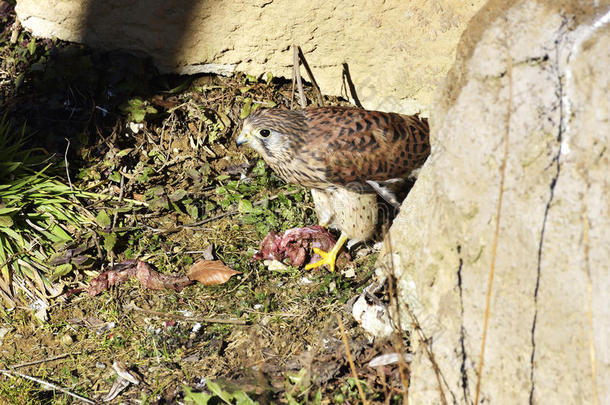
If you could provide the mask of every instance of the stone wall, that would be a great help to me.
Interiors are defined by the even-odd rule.
[[[436,87],[444,77],[454,60],[456,44],[467,22],[485,0],[460,1],[456,0],[363,0],[359,1],[337,0],[225,0],[221,1],[163,0],[140,1],[136,0],[17,0],[17,13],[22,24],[37,36],[56,37],[107,49],[120,48],[141,51],[152,56],[161,70],[184,72],[208,71],[226,73],[236,70],[256,75],[271,71],[276,76],[292,77],[291,69],[293,60],[290,44],[300,44],[324,93],[336,95],[347,94],[343,78],[343,62],[347,64],[359,98],[364,107],[408,113],[423,111],[427,113]]]
[[[503,404],[527,403],[552,404],[610,403],[610,202],[610,156],[608,150],[610,138],[610,7],[608,2],[520,1],[491,0],[471,21],[458,45],[457,58],[438,94],[431,112],[432,152],[390,232],[393,255],[383,255],[387,264],[392,256],[402,298],[414,313],[422,329],[413,329],[414,359],[411,365],[410,400],[414,403],[442,403],[441,392],[448,403],[473,403],[480,378],[480,403]],[[482,375],[478,375],[487,309],[488,321]],[[411,325],[414,319],[403,311],[402,325]],[[494,270],[488,304],[488,288],[494,258]]]

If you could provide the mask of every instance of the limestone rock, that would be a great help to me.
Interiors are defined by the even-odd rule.
[[[347,83],[342,79],[343,63],[347,64],[359,99],[366,108],[410,113],[428,110],[435,88],[445,75],[454,60],[456,44],[467,22],[485,0],[460,1],[456,0],[370,0],[355,2],[347,0],[233,0],[211,1],[173,0],[92,0],[85,2],[78,0],[18,0],[16,9],[23,26],[39,36],[60,38],[107,49],[119,48],[144,52],[152,57],[162,70],[184,72],[210,71],[231,72],[235,69],[255,75],[270,71],[276,76],[292,77],[291,68],[293,59],[290,47],[293,43],[301,45],[324,94],[347,95]]]
[[[412,403],[442,403],[439,386],[447,403],[474,403],[497,221],[499,228],[480,392],[480,403],[503,404],[527,403],[552,404],[610,403],[610,231],[610,154],[607,149],[610,142],[610,8],[608,2],[538,0],[532,1],[490,0],[471,21],[460,42],[455,63],[439,90],[431,114],[431,154],[389,233],[393,253],[401,258],[394,266],[403,284],[400,295],[416,316],[422,331],[413,330],[415,353],[411,368],[410,399]],[[413,320],[405,314],[401,324],[410,324]],[[503,193],[500,188],[505,157]],[[432,354],[425,352],[423,338]]]

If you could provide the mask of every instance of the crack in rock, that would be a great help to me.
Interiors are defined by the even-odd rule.
[[[466,367],[467,354],[465,348],[464,306],[463,301],[462,274],[463,264],[463,260],[461,256],[461,246],[457,245],[457,250],[459,258],[459,263],[457,271],[458,285],[460,301],[461,322],[460,329],[461,362],[460,366],[461,384],[464,396],[464,401],[469,402],[469,396],[468,377]]]
[[[557,81],[557,92],[559,112],[559,117],[557,135],[557,139],[558,148],[553,157],[549,166],[555,166],[555,171],[549,185],[550,194],[545,207],[539,241],[537,258],[536,281],[534,291],[534,313],[531,331],[531,341],[532,349],[530,361],[530,377],[531,387],[529,397],[529,404],[534,405],[535,380],[534,382],[536,343],[535,336],[538,312],[538,295],[542,271],[541,265],[542,257],[542,253],[548,216],[555,194],[555,188],[559,179],[561,167],[560,163],[561,151],[561,146],[564,130],[564,90],[563,86],[564,74],[559,73],[560,65],[560,54],[561,42],[566,33],[566,29],[568,22],[567,18],[564,18],[558,32],[558,36],[555,42],[555,58],[553,65]]]

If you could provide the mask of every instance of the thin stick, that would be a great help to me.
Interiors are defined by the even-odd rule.
[[[505,175],[509,149],[509,142],[510,124],[512,100],[512,59],[509,55],[508,60],[507,74],[508,84],[508,95],[506,121],[506,129],[504,139],[504,153],[500,173],[500,181],[496,217],[496,221],[492,245],[490,269],[489,276],[482,338],[479,362],[477,371],[478,376],[475,393],[475,405],[479,403],[480,387],[481,383],[484,360],[486,340],[490,313],[491,299],[497,252],[503,196],[504,192]]]
[[[352,374],[355,380],[360,397],[364,405],[368,405],[365,395],[358,378],[354,362],[353,361],[349,347],[348,341],[345,332],[343,324],[338,314],[336,316],[340,329],[342,337],[345,347],[346,353]]]
[[[351,78],[351,75],[349,71],[349,67],[347,63],[343,63],[343,74],[342,72],[343,80],[343,85],[345,89],[347,97],[351,96],[355,105],[360,108],[364,108],[361,103],[359,99],[356,91],[355,86]],[[349,95],[348,93],[349,90]]]
[[[429,346],[429,341],[419,323],[415,315],[407,304],[405,307],[409,316],[413,322],[413,324],[419,335],[422,342],[427,355],[432,365],[439,387],[441,399],[441,403],[445,405],[448,403],[443,389],[441,378],[443,381],[445,380],[441,373],[440,369],[435,359],[434,355]]]
[[[224,213],[219,214],[213,217],[202,220],[194,223],[183,225],[180,227],[185,228],[191,228],[200,226],[205,224],[211,222],[221,219],[227,216],[232,215],[239,213],[239,211],[237,210],[231,210],[233,211],[228,211]]]
[[[219,214],[213,217],[209,218],[190,224],[182,225],[181,228],[190,228],[199,226],[207,223],[212,222],[230,215],[233,215],[239,213],[239,210],[234,210]],[[278,198],[279,194],[270,197],[253,203],[253,206],[263,205],[265,202],[274,200]],[[282,194],[285,196],[289,196],[300,192],[303,190],[293,190]]]
[[[120,173],[121,173],[120,188],[120,189],[118,201],[118,204],[121,204],[123,200],[124,194],[125,177],[121,170]],[[113,216],[112,227],[111,229],[115,229],[118,216],[118,209],[115,211]]]
[[[102,201],[118,201],[119,197],[100,193],[91,192],[87,191],[96,187],[101,186],[109,182],[108,180],[104,180],[99,182],[92,186],[86,188],[82,195],[93,198],[98,198]],[[148,203],[144,201],[140,201],[132,199],[124,198],[122,200],[132,204],[142,206],[148,207]]]
[[[417,318],[409,306],[410,305],[405,304],[405,308],[413,325],[413,328],[417,331],[425,351],[432,365],[439,388],[441,403],[445,405],[448,403],[444,392],[442,383],[445,379],[440,370],[433,353],[429,346],[429,340],[423,330]],[[390,296],[395,296],[395,286],[393,282],[394,263],[391,255],[390,258],[390,269],[393,273],[388,273],[388,283]],[[384,238],[384,241],[389,244],[388,247],[388,251],[392,252],[389,238]],[[396,308],[398,313],[399,306],[397,302]],[[400,316],[397,312],[397,318],[400,319]],[[399,357],[399,366],[400,364],[400,356]]]
[[[95,405],[96,402],[77,394],[57,385],[41,379],[10,370],[4,370],[0,369],[0,373],[7,375],[20,377],[37,383],[51,389],[60,391],[86,403]]]
[[[169,130],[170,137],[169,138],[168,144],[167,151],[165,155],[165,159],[163,165],[155,172],[158,173],[165,168],[168,163],[169,160],[171,155],[171,149],[173,142],[174,135],[173,137],[176,121],[176,117],[172,112],[171,119],[172,124],[170,129]],[[161,144],[158,145],[161,146]]]
[[[64,139],[67,141],[67,145],[65,151],[64,158],[66,170],[67,179],[70,187],[71,191],[74,191],[73,185],[71,181],[69,170],[69,163],[67,158],[67,154],[70,146],[70,140],[67,138]]]
[[[208,318],[188,317],[181,314],[162,312],[140,308],[134,305],[128,305],[123,308],[135,311],[147,313],[147,314],[163,318],[177,319],[185,321],[194,322],[216,323],[225,324],[243,325],[247,325],[247,321],[240,319],[230,319],[212,318]]]
[[[295,69],[293,65],[293,70],[291,92],[290,106],[290,110],[293,110],[295,94],[295,90],[296,78]]]
[[[589,351],[592,383],[593,387],[593,401],[594,405],[598,405],[598,396],[596,372],[596,358],[594,338],[593,327],[593,315],[592,292],[592,285],[590,264],[589,257],[589,223],[587,215],[587,202],[586,198],[588,190],[584,194],[583,198],[582,209],[583,233],[583,241],[585,258],[585,262],[587,278],[588,311],[589,335]]]
[[[302,109],[306,108],[306,99],[304,93],[301,76],[300,71],[298,48],[297,46],[293,44],[293,56],[294,72],[299,92],[300,100],[300,104]]]
[[[395,342],[392,344],[398,346],[393,348],[399,353],[398,360],[400,377],[404,391],[403,404],[408,405],[409,401],[408,397],[409,387],[409,382],[405,372],[406,366],[405,360],[402,354],[407,352],[402,339],[402,325],[399,305],[396,296],[396,289],[394,283],[394,277],[395,273],[393,257],[393,253],[390,234],[387,231],[387,227],[384,227],[383,232],[384,241],[386,241],[390,255],[390,264],[392,273],[388,278],[390,305],[395,307],[397,327],[394,331],[393,336]],[[443,391],[440,381],[437,376],[439,384],[439,390]]]
[[[313,86],[318,99],[318,103],[320,107],[324,107],[324,102],[322,94],[320,89],[307,62],[300,46],[297,46],[298,54],[301,61],[304,67]]]
[[[83,352],[76,352],[74,353],[66,353],[48,358],[22,363],[10,366],[11,369],[14,369],[29,366],[38,364],[57,360],[65,358],[70,356],[77,355],[81,354]]]
[[[202,254],[206,253],[206,250],[195,250],[191,251],[184,251],[180,252],[166,251],[161,251],[158,253],[154,253],[154,255],[159,255],[163,254],[170,255],[178,255],[197,254]]]

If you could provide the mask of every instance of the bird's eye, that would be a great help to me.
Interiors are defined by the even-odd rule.
[[[270,130],[266,129],[261,129],[259,133],[261,137],[267,137],[271,134]]]

